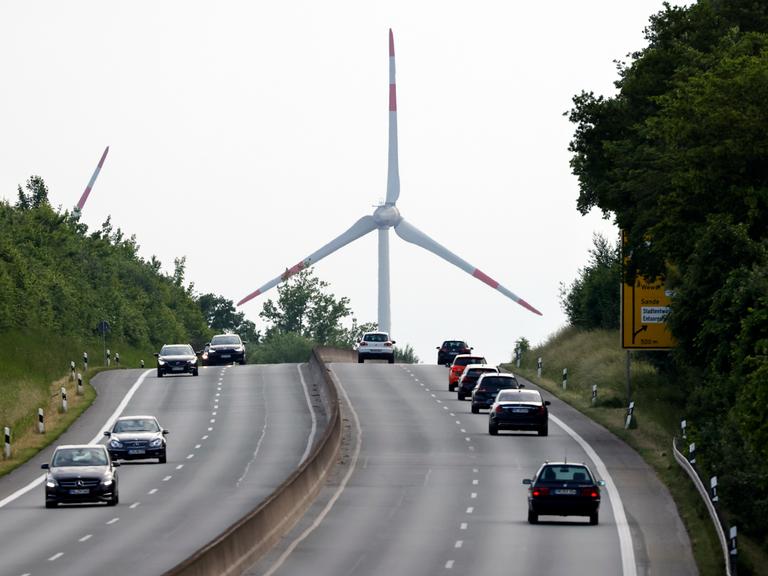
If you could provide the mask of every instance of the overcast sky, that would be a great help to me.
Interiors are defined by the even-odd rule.
[[[205,2],[4,2],[0,10],[0,197],[16,202],[16,188],[34,174],[45,178],[54,207],[73,208],[107,144],[111,150],[81,218],[94,231],[110,214],[114,225],[138,239],[144,259],[156,255],[170,274],[175,257],[187,257],[186,279],[199,293],[214,292],[235,302],[331,240],[384,200],[386,192],[388,97],[388,29],[393,28],[396,49],[401,193],[397,208],[412,224],[544,312],[539,318],[450,264],[390,233],[392,333],[399,345],[411,344],[422,362],[435,362],[436,348],[444,339],[465,339],[495,363],[509,360],[518,337],[539,344],[567,323],[558,301],[559,282],[570,284],[587,261],[595,231],[614,238],[618,231],[597,212],[583,217],[575,210],[579,184],[570,171],[568,145],[575,129],[563,115],[581,90],[612,96],[617,75],[614,61],[644,46],[643,31],[651,15],[662,9],[662,0],[557,0],[553,2],[445,1]],[[359,322],[377,320],[377,239],[375,231],[321,261],[314,270],[336,296],[347,296]],[[265,298],[278,298],[275,289],[241,308],[261,328],[259,316]]]

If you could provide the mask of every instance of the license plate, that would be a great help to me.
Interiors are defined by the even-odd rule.
[[[144,454],[147,452],[143,449],[129,449],[128,452],[129,455],[139,455]]]
[[[227,359],[225,358],[229,358],[232,356],[229,354],[222,354],[221,357]]]
[[[556,489],[552,492],[557,495],[575,495],[577,494],[577,490],[575,489]]]
[[[512,411],[514,413],[519,413],[524,414],[528,413],[528,409],[524,408],[513,408]]]
[[[172,367],[172,371],[182,371],[183,369],[183,367]]]
[[[89,489],[85,488],[81,489],[73,489],[69,490],[69,494],[74,495],[78,495],[89,494]]]

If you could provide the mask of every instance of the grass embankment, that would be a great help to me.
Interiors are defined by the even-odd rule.
[[[11,430],[11,457],[6,460],[3,447],[0,451],[0,475],[6,474],[33,457],[43,448],[56,440],[95,399],[95,391],[90,385],[90,379],[105,368],[103,359],[103,343],[97,339],[86,342],[64,338],[42,332],[10,332],[0,334],[0,429],[8,426]],[[112,344],[112,348],[114,369],[114,352],[120,352],[120,367],[139,367],[142,358],[148,367],[154,365],[152,353]],[[77,381],[70,379],[70,363],[76,361],[76,371],[83,376],[83,395],[77,396]],[[45,434],[38,433],[38,408],[43,408],[45,417]],[[68,412],[62,412],[60,391],[63,386],[67,391]],[[84,350],[89,354],[89,370],[84,372],[82,360]]]
[[[672,439],[679,431],[680,421],[685,418],[685,399],[678,386],[658,374],[654,367],[633,357],[631,365],[631,386],[636,427],[624,430],[627,409],[626,352],[620,348],[618,331],[581,331],[570,328],[556,334],[542,345],[526,353],[519,369],[512,364],[504,365],[508,370],[518,373],[562,399],[611,431],[635,449],[654,469],[670,491],[688,531],[701,576],[720,575],[724,572],[721,548],[705,506],[687,475],[677,464],[672,453]],[[768,554],[739,534],[739,574],[768,575]],[[542,379],[537,377],[536,361],[539,356],[543,361]],[[592,387],[595,383],[598,387],[597,403],[592,407]],[[567,367],[567,390],[562,388],[562,370]]]

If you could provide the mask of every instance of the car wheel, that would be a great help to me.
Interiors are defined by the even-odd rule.
[[[194,377],[195,376],[198,376],[198,369],[194,369],[192,373]]]
[[[163,377],[163,373],[162,371],[158,369],[157,372],[157,376],[158,378],[162,378]]]
[[[592,525],[598,525],[599,520],[598,513],[597,511],[592,514],[590,514],[589,519],[589,524]]]
[[[113,496],[107,503],[108,506],[116,506],[119,502],[119,495],[116,491]]]
[[[489,434],[494,436],[498,435],[498,427],[495,423],[491,422],[489,424]]]
[[[54,501],[47,501],[46,499],[45,506],[45,507],[49,509],[52,508],[56,508],[58,505],[58,503]]]
[[[457,395],[457,399],[460,401],[462,401],[465,399],[465,395],[460,391],[458,391]]]
[[[479,412],[479,407],[477,406],[473,403],[471,407],[471,412],[474,414],[478,414]]]
[[[159,456],[158,460],[160,464],[165,464],[167,461],[167,457],[165,452],[163,452],[161,456]]]
[[[456,385],[453,385],[449,383],[448,388],[449,391],[452,392],[456,389]]]
[[[537,514],[531,510],[529,510],[528,513],[528,522],[531,524],[537,524],[538,522],[538,514]]]
[[[545,425],[538,430],[538,435],[541,436],[548,436],[548,425]]]
[[[358,356],[358,363],[364,363],[364,359],[362,357]]]
[[[394,357],[390,358],[388,360],[389,365],[390,364],[394,364],[395,360],[394,361]]]

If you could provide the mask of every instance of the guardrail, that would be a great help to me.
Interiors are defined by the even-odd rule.
[[[726,576],[732,576],[730,557],[730,553],[724,527],[722,525],[714,505],[705,486],[695,469],[684,455],[678,450],[675,437],[673,437],[673,453],[676,460],[680,466],[684,469],[691,479],[696,487],[706,506],[720,541],[724,557],[725,570]]]
[[[341,441],[341,422],[338,393],[326,366],[328,361],[351,361],[353,353],[341,350],[318,348],[313,350],[309,364],[313,377],[324,383],[323,391],[328,410],[328,421],[326,429],[306,460],[264,501],[255,509],[189,558],[167,572],[162,576],[210,576],[239,575],[268,551],[301,517],[320,491],[336,460]]]

